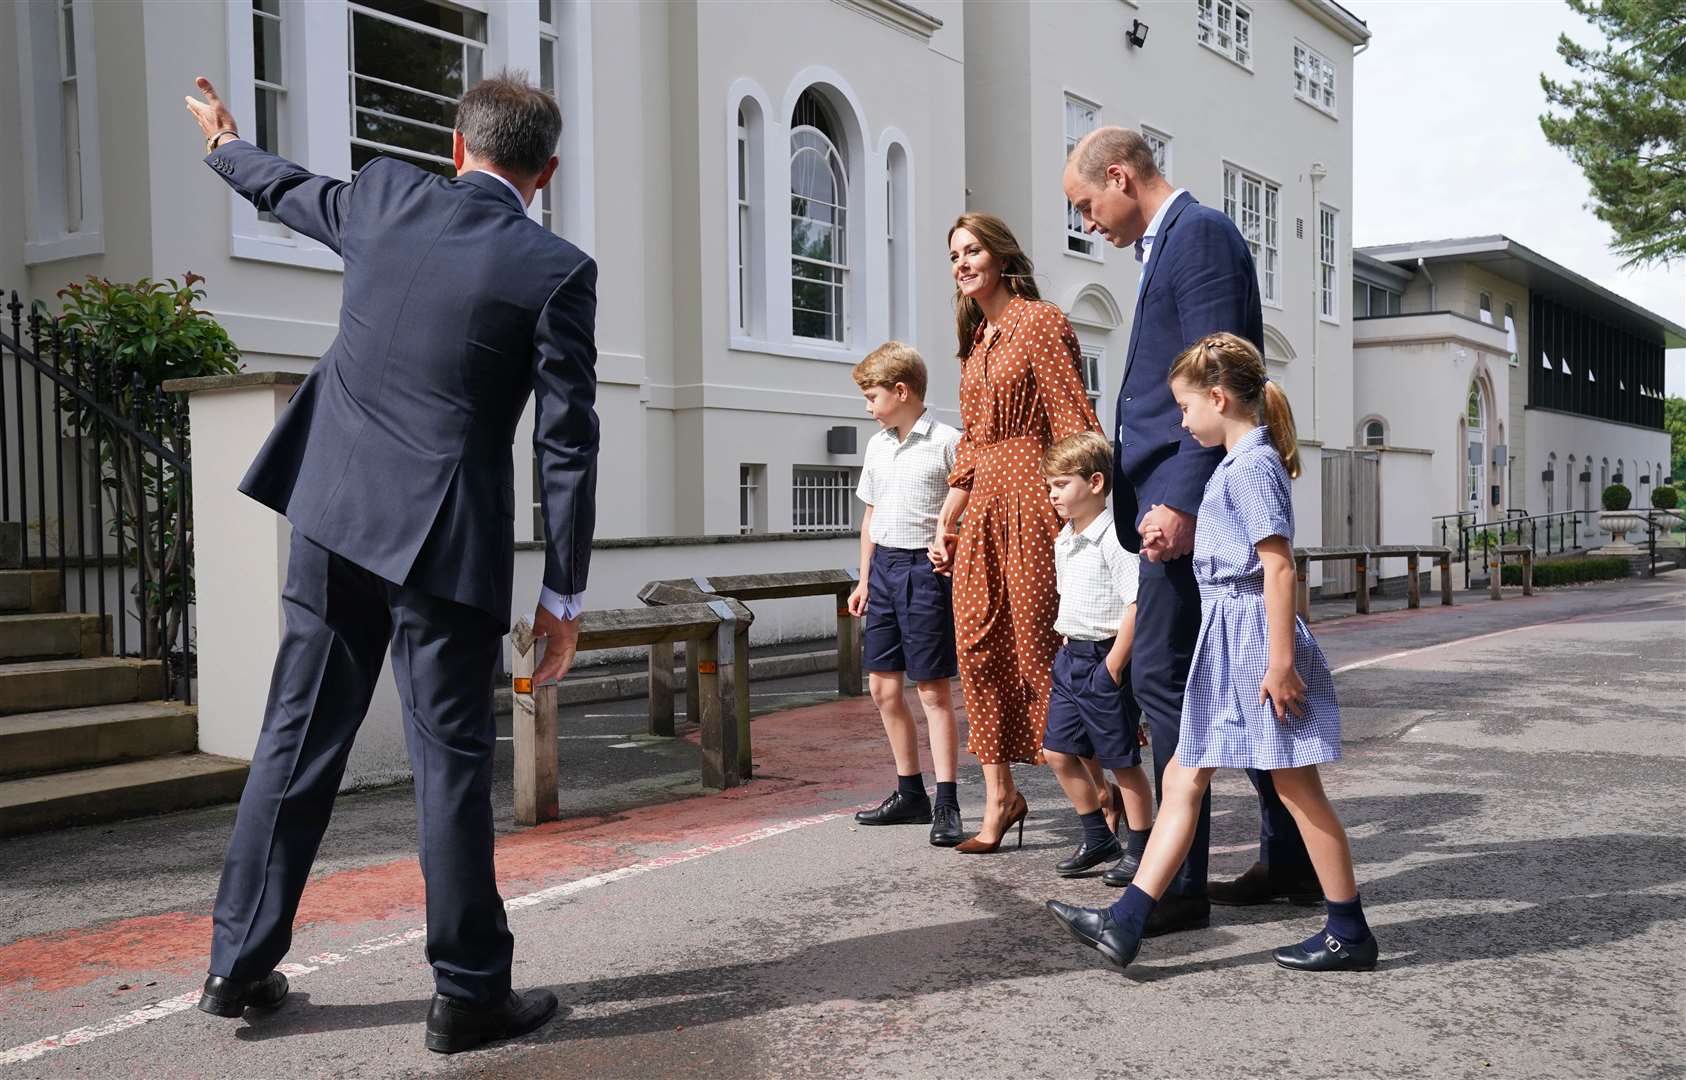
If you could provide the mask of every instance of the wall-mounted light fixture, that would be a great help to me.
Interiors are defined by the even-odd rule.
[[[1133,19],[1130,29],[1126,32],[1126,39],[1133,46],[1139,48],[1145,46],[1149,26],[1138,19]]]
[[[851,455],[857,453],[857,429],[853,426],[841,425],[830,428],[827,433],[827,453],[833,455]]]

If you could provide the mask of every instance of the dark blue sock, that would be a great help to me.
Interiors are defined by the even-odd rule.
[[[916,773],[909,776],[898,775],[898,793],[904,797],[917,801],[926,798],[926,794],[921,773]]]
[[[1098,809],[1092,812],[1079,815],[1084,829],[1084,844],[1092,848],[1097,848],[1103,846],[1111,835],[1105,819],[1104,810]]]
[[[1127,932],[1140,937],[1145,927],[1146,920],[1153,910],[1157,902],[1143,890],[1133,884],[1128,886],[1122,896],[1109,909],[1109,913],[1114,922]]]
[[[1126,825],[1127,841],[1127,852],[1138,859],[1143,855],[1149,839],[1151,828],[1142,830],[1129,829]]]
[[[947,782],[938,781],[936,785],[937,791],[935,801],[935,807],[950,807],[955,809],[959,807],[957,795],[957,783],[953,781]]]
[[[1356,894],[1352,900],[1345,902],[1326,901],[1327,913],[1327,932],[1349,946],[1361,944],[1371,938],[1371,932],[1362,910],[1361,898]]]

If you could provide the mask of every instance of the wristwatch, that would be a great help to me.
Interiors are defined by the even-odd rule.
[[[218,147],[218,140],[226,135],[238,138],[238,132],[232,129],[222,129],[206,139],[206,153],[214,152]]]

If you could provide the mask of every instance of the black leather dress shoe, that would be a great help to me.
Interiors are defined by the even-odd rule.
[[[1108,910],[1081,908],[1050,900],[1046,903],[1047,908],[1060,924],[1080,943],[1096,951],[1107,964],[1122,972],[1139,952],[1141,939],[1122,928],[1113,920]]]
[[[930,839],[931,845],[941,847],[952,847],[957,845],[964,839],[961,813],[957,806],[937,806],[932,809]]]
[[[288,992],[289,985],[286,976],[278,971],[272,971],[261,979],[245,982],[236,982],[219,976],[208,976],[204,984],[202,995],[197,1005],[199,1010],[212,1015],[229,1018],[239,1018],[246,1008],[273,1009],[280,1005]]]
[[[856,812],[854,819],[858,824],[869,825],[932,824],[932,806],[928,796],[922,793],[917,797],[909,797],[898,791],[889,796],[875,809]]]
[[[1211,906],[1206,898],[1167,893],[1158,903],[1151,914],[1147,917],[1143,932],[1144,938],[1209,927]]]
[[[1280,966],[1294,970],[1321,972],[1346,971],[1373,971],[1378,961],[1378,946],[1373,934],[1363,943],[1349,946],[1331,934],[1324,933],[1319,940],[1304,942],[1275,950],[1272,956]]]
[[[1323,899],[1321,887],[1313,874],[1289,875],[1271,872],[1265,864],[1257,862],[1235,881],[1212,883],[1207,887],[1211,903],[1227,906],[1250,906],[1285,902],[1303,906],[1320,904]]]
[[[493,1007],[477,1007],[463,1001],[437,994],[433,998],[426,1024],[426,1048],[434,1052],[451,1053],[474,1049],[488,1042],[520,1036],[539,1028],[557,1012],[557,997],[548,990],[531,990],[524,993],[510,992],[505,1002]]]
[[[1132,854],[1125,850],[1116,865],[1105,872],[1101,879],[1104,884],[1115,887],[1124,887],[1133,882],[1134,877],[1140,866],[1140,856]]]
[[[1116,836],[1109,834],[1105,841],[1093,847],[1086,841],[1069,857],[1056,865],[1056,872],[1063,877],[1071,877],[1085,874],[1100,865],[1118,858],[1121,852],[1121,847]]]

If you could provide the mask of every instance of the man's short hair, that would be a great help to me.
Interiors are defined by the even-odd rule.
[[[1068,157],[1068,163],[1075,164],[1078,174],[1089,183],[1102,186],[1106,180],[1106,170],[1110,165],[1119,164],[1127,166],[1137,178],[1145,180],[1160,176],[1151,148],[1143,136],[1136,130],[1114,126],[1098,128],[1077,145]]]
[[[923,400],[928,384],[927,368],[918,351],[910,345],[892,340],[876,348],[852,369],[852,378],[863,391],[871,387],[893,388],[897,383],[905,384],[913,394]]]
[[[1078,476],[1086,481],[1097,472],[1104,477],[1103,494],[1110,492],[1113,474],[1113,455],[1111,442],[1098,432],[1083,432],[1066,437],[1055,443],[1044,453],[1041,463],[1041,471],[1045,477]]]
[[[522,176],[535,176],[543,170],[556,149],[562,126],[560,109],[552,94],[527,82],[525,73],[505,70],[485,79],[467,91],[457,109],[454,128],[462,134],[467,151],[479,159]]]

